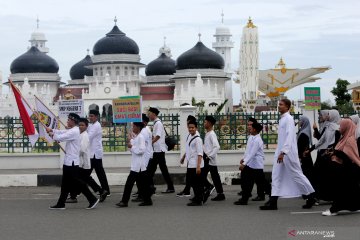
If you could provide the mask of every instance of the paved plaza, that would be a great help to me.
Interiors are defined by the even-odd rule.
[[[60,189],[59,187],[22,187],[0,188],[0,226],[1,240],[22,240],[81,239],[92,239],[165,240],[190,239],[188,240],[218,239],[324,239],[320,231],[333,231],[336,236],[330,239],[360,239],[359,229],[360,213],[350,214],[342,214],[338,216],[330,217],[321,216],[321,212],[329,207],[328,205],[317,206],[310,210],[302,210],[301,205],[305,202],[301,199],[279,200],[279,211],[261,211],[257,209],[263,202],[249,202],[249,206],[236,206],[232,203],[238,199],[239,186],[225,186],[226,201],[220,202],[214,202],[210,201],[202,207],[186,207],[187,199],[177,197],[173,194],[158,194],[153,197],[154,207],[140,207],[135,203],[130,202],[128,208],[122,209],[115,207],[115,203],[119,202],[124,186],[112,186],[112,196],[93,210],[84,210],[88,203],[83,196],[79,197],[79,204],[66,204],[67,210],[48,210],[49,205],[56,203]],[[303,230],[312,235],[302,236],[291,236],[295,231]],[[164,189],[165,184],[158,187],[158,192]],[[176,186],[176,190],[181,190],[184,186]],[[319,232],[310,232],[312,229]]]

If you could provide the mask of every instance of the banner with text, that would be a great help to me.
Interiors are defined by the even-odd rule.
[[[72,100],[62,100],[58,101],[59,111],[59,117],[62,118],[67,118],[70,112],[71,113],[75,113],[79,115],[80,117],[84,117],[84,101],[81,99],[74,99]]]
[[[142,122],[142,100],[141,96],[125,96],[127,97],[122,97],[113,100],[113,122],[116,123],[121,123],[138,122]]]
[[[320,110],[321,108],[321,102],[320,87],[304,87],[304,89],[305,95],[304,93],[305,99],[305,110]]]

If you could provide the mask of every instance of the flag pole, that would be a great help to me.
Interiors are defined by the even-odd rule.
[[[40,101],[47,109],[47,110],[53,114],[55,117],[56,115],[45,105],[47,104],[45,104],[35,95],[34,95],[36,99]],[[59,118],[58,116],[57,118],[61,124],[65,127],[67,126],[59,119]]]
[[[41,121],[38,115],[38,111],[35,110],[31,108],[30,104],[27,101],[23,96],[19,89],[15,86],[11,79],[8,79],[11,85],[13,85],[15,90],[16,90],[27,105],[30,109],[34,110],[35,116],[38,121],[42,126],[46,128],[45,124]],[[59,146],[64,153],[66,153],[63,147],[58,143]]]

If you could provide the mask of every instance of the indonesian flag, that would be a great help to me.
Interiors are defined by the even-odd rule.
[[[13,81],[9,81],[16,100],[21,119],[23,123],[23,127],[25,132],[25,135],[27,135],[32,146],[33,148],[39,137],[39,135],[30,117],[32,116],[33,112],[29,105],[26,102],[22,96],[19,90],[12,82]]]

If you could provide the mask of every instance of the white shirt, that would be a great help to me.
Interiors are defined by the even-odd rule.
[[[65,149],[64,165],[68,166],[72,166],[73,164],[78,166],[79,164],[80,148],[80,132],[79,128],[76,126],[72,128],[65,130],[59,130],[55,129],[53,130],[54,134],[53,139],[56,141],[62,142],[66,142]]]
[[[198,156],[203,156],[203,143],[199,135],[197,134],[194,135],[189,137],[186,142],[186,149],[185,156],[188,163],[187,168],[197,168]],[[202,158],[201,161],[200,168],[203,168],[204,166],[204,162]],[[199,136],[193,140],[192,140],[195,136]],[[190,142],[190,147],[189,145]]]
[[[154,137],[158,136],[160,137],[153,145],[154,152],[166,152],[167,150],[167,146],[165,143],[165,137],[166,135],[163,124],[159,118],[156,118],[154,121],[153,131],[152,136]]]
[[[145,167],[146,166],[147,166],[149,161],[153,156],[152,138],[152,134],[150,129],[148,127],[144,127],[141,131],[141,133],[143,136],[145,140],[146,150],[144,154]]]
[[[144,136],[140,133],[135,138],[130,140],[130,142],[132,146],[130,150],[132,154],[131,165],[131,171],[138,172],[141,170],[142,171],[146,171],[146,167],[144,159],[144,155],[146,151],[146,148]]]
[[[263,145],[264,145],[259,133],[258,135],[250,135],[248,139],[244,157],[244,164],[253,169],[263,169],[264,167],[264,160],[265,160],[264,156]]]
[[[89,137],[87,131],[85,131],[80,134],[81,145],[80,150],[80,158],[79,167],[85,169],[91,169],[90,152],[90,144]]]
[[[102,136],[102,129],[100,124],[97,120],[95,123],[90,123],[87,130],[89,136],[90,144],[90,157],[93,158],[95,154],[95,157],[97,159],[102,159],[103,155]]]
[[[217,154],[220,149],[220,146],[216,135],[214,131],[212,130],[208,132],[207,132],[205,136],[204,143],[204,151],[210,160],[208,165],[217,166]]]

